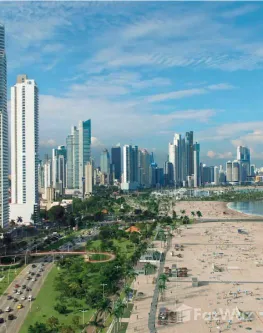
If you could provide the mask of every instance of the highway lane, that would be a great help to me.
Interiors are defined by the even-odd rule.
[[[30,309],[30,301],[27,299],[29,295],[33,295],[33,302],[41,288],[44,281],[51,269],[54,263],[45,263],[44,272],[40,272],[41,267],[41,262],[43,262],[43,258],[34,263],[38,266],[36,268],[32,268],[32,264],[28,265],[17,277],[11,284],[8,288],[6,294],[1,296],[0,301],[0,307],[3,312],[0,316],[5,319],[5,323],[0,324],[0,333],[18,333],[24,321],[26,316]],[[28,272],[29,270],[35,274],[39,273],[41,276],[36,278],[38,281],[27,280]],[[28,291],[21,289],[22,285],[26,285],[28,287],[32,289],[32,291]],[[21,295],[14,294],[13,291],[14,289],[18,289],[22,291]],[[16,318],[12,320],[8,320],[8,315],[9,313],[14,315]],[[18,311],[17,306],[20,302],[24,307]],[[5,309],[9,306],[13,310],[10,312],[5,312]],[[12,300],[7,300],[7,294],[12,296]],[[25,296],[27,298],[25,300],[21,300],[21,296]],[[13,299],[14,297],[18,299],[18,301],[14,303]],[[16,283],[20,285],[20,288],[15,288]],[[32,278],[36,276],[34,275]]]

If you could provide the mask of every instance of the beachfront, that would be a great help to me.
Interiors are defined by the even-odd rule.
[[[169,277],[164,297],[159,299],[157,317],[161,308],[166,308],[169,313],[174,312],[176,319],[172,321],[169,316],[167,321],[159,320],[156,316],[156,326],[158,332],[190,333],[195,332],[201,333],[212,332],[263,332],[263,264],[262,255],[263,245],[262,241],[263,231],[263,223],[209,223],[194,225],[182,229],[181,235],[175,233],[171,251],[167,254],[165,266],[170,268],[174,265],[188,268],[188,277],[179,278]],[[179,252],[174,249],[175,244],[183,245],[184,250]],[[192,286],[192,277],[198,279],[198,286]],[[176,257],[180,253],[182,258]]]
[[[217,201],[179,201],[174,205],[173,210],[179,215],[181,215],[181,211],[184,210],[186,215],[191,216],[191,212],[201,211],[203,218],[220,219],[231,219],[236,218],[245,219],[249,217],[253,217],[255,216],[245,214],[231,209],[227,207],[227,202]]]

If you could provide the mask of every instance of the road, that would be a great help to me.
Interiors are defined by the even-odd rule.
[[[7,290],[5,294],[0,297],[0,301],[1,309],[3,312],[0,317],[5,319],[5,323],[0,324],[0,333],[18,333],[27,315],[30,310],[31,302],[27,300],[28,296],[31,295],[33,296],[33,302],[37,295],[45,279],[50,271],[53,265],[51,262],[45,263],[44,262],[43,258],[34,263],[38,266],[36,268],[32,268],[32,264],[28,265],[25,269],[23,269],[14,281],[10,285]],[[36,277],[37,281],[27,280],[27,278],[29,275],[32,279],[36,274],[40,274],[40,277]],[[23,293],[20,295],[14,294],[13,291],[15,289],[19,289]],[[26,289],[23,290],[21,285],[25,285],[33,290],[27,292]],[[8,314],[13,314],[16,318],[12,320],[8,320]],[[17,306],[20,302],[23,306],[21,310],[17,309]],[[45,264],[43,265],[44,272],[39,272],[42,266],[41,261]],[[11,308],[11,312],[5,312],[5,310],[8,306]],[[11,295],[12,299],[7,301],[7,295]],[[29,271],[36,273],[32,277],[28,272]],[[18,298],[18,302],[14,302],[13,297]],[[15,288],[16,283],[21,286],[20,288]],[[26,297],[26,300],[21,300],[22,295]]]

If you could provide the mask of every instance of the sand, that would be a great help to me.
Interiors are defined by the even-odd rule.
[[[226,202],[214,201],[177,201],[173,209],[178,215],[182,215],[181,211],[185,209],[185,215],[191,216],[191,212],[201,211],[203,218],[209,218],[214,219],[218,218],[220,219],[239,218],[244,219],[254,217],[256,216],[241,213],[234,210],[228,208]]]
[[[235,332],[239,333],[248,332],[263,332],[263,260],[262,256],[263,246],[263,223],[249,222],[219,223],[204,223],[183,228],[181,235],[174,234],[172,248],[177,244],[184,244],[184,251],[180,252],[183,256],[181,259],[172,255],[171,251],[167,254],[165,266],[171,267],[173,263],[180,267],[187,267],[190,275],[186,278],[169,277],[164,299],[159,300],[158,308],[165,307],[172,311],[178,311],[178,322],[160,326],[156,317],[157,332],[196,333]],[[251,322],[247,322],[238,317],[239,311],[251,313]],[[192,287],[192,277],[197,277],[199,281],[199,287]],[[238,229],[242,229],[244,234],[238,233]]]

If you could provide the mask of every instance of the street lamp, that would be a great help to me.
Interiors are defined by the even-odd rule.
[[[102,284],[101,284],[103,288],[103,300],[104,298],[104,294],[105,286],[106,286],[108,285],[104,283]]]
[[[84,316],[85,312],[89,311],[87,310],[83,310],[85,309],[79,311],[82,312],[83,316],[82,321],[83,321],[83,325],[84,327],[84,323],[85,319]]]

